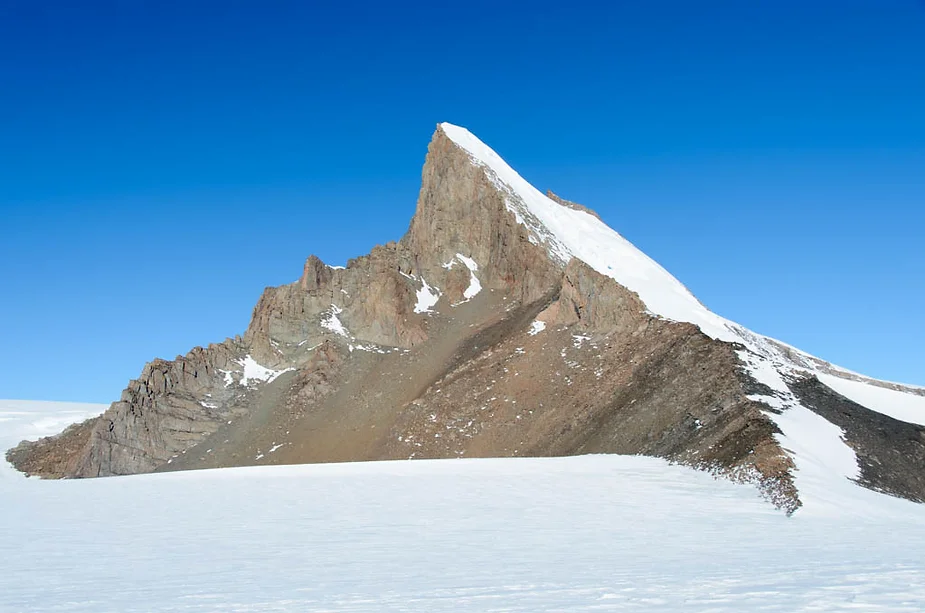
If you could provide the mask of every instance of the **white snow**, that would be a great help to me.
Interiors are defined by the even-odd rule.
[[[925,506],[874,494],[875,505],[856,507],[852,492],[816,513],[799,512],[789,519],[761,499],[755,489],[651,458],[624,456],[585,456],[572,458],[412,461],[261,467],[168,473],[92,480],[43,481],[0,472],[0,560],[0,611],[56,611],[237,612],[366,611],[446,612],[465,611],[618,611],[715,613],[821,611],[911,612],[925,610]],[[99,411],[103,406],[0,403],[0,451],[27,437],[59,431],[63,415],[81,416]]]
[[[226,370],[218,369],[218,372],[222,373],[224,377],[224,386],[227,387],[235,383],[235,375],[239,376],[237,382],[242,386],[252,386],[258,383],[270,383],[281,375],[294,369],[290,367],[280,370],[274,370],[263,366],[256,362],[252,356],[249,354],[243,358],[235,361],[242,367],[241,371]],[[201,405],[207,408],[217,408],[217,404],[206,402],[200,402]]]
[[[540,192],[525,180],[489,147],[464,128],[443,122],[440,129],[468,154],[475,164],[484,168],[487,176],[506,196],[506,205],[518,222],[527,227],[534,243],[543,244],[554,259],[564,264],[575,257],[639,295],[649,312],[658,317],[695,324],[707,335],[718,340],[740,343],[747,348],[740,354],[754,378],[772,389],[775,395],[757,398],[775,408],[784,409],[784,415],[766,413],[783,430],[781,442],[787,444],[797,466],[795,480],[802,497],[824,496],[828,488],[856,487],[848,479],[856,475],[857,465],[854,453],[843,440],[839,429],[799,404],[782,377],[814,374],[838,391],[856,399],[863,398],[874,409],[907,421],[922,422],[923,397],[856,384],[816,372],[812,357],[796,349],[793,356],[787,356],[777,345],[787,348],[785,344],[754,333],[708,310],[673,276],[599,219],[585,212],[560,205]]]
[[[231,370],[216,369],[223,374],[223,381],[224,387],[228,387],[234,383],[234,379]]]
[[[422,288],[416,292],[417,302],[414,308],[414,313],[430,313],[439,300],[441,293],[439,289],[429,286],[425,279],[421,276]]]
[[[816,373],[820,381],[840,394],[861,405],[899,420],[925,426],[925,396],[889,389],[859,381],[849,380],[823,373]]]
[[[243,359],[238,362],[243,368],[243,373],[240,382],[241,385],[246,386],[255,382],[271,382],[286,372],[294,370],[292,367],[280,370],[274,370],[263,366],[258,363],[248,354]]]
[[[340,320],[338,315],[343,312],[343,309],[333,304],[332,303],[330,310],[323,315],[321,322],[322,327],[329,330],[334,333],[344,337],[349,337],[350,335],[347,329]]]
[[[455,256],[467,267],[470,272],[470,284],[464,292],[464,298],[463,302],[467,302],[470,300],[480,292],[482,288],[481,284],[475,273],[478,271],[478,265],[473,259],[458,253]]]
[[[775,367],[768,361],[746,351],[740,351],[739,355],[754,378],[772,389],[775,395],[751,395],[750,399],[763,402],[780,413],[766,412],[782,431],[776,437],[781,447],[790,453],[795,465],[794,475],[804,507],[803,513],[837,512],[837,505],[849,499],[854,507],[875,505],[882,495],[855,485],[852,480],[861,476],[855,452],[844,442],[841,429],[802,405],[790,390],[780,372],[782,366]]]
[[[533,336],[541,332],[546,329],[546,322],[538,320],[532,322],[529,332],[528,330],[529,335]]]

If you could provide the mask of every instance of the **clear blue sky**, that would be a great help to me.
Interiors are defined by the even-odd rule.
[[[104,2],[0,1],[0,281],[0,397],[109,402],[155,356],[167,358],[244,331],[262,287],[293,281],[310,252],[335,265],[403,234],[413,212],[427,143],[437,122],[447,121],[470,127],[535,185],[583,203],[672,272],[714,311],[847,367],[882,378],[925,384],[925,3],[917,0],[742,0],[488,3]]]

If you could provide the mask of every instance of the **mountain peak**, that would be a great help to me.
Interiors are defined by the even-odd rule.
[[[9,456],[19,468],[50,476],[95,476],[172,469],[273,462],[288,463],[431,457],[613,453],[657,455],[754,483],[779,506],[793,512],[805,499],[828,505],[833,493],[857,502],[857,483],[915,500],[925,500],[924,449],[925,398],[921,391],[866,379],[751,331],[709,311],[679,281],[586,208],[535,188],[487,145],[465,128],[442,122],[428,146],[416,212],[402,241],[378,246],[339,269],[310,256],[298,281],[263,292],[244,336],[167,361],[153,361],[100,419],[38,443],[24,443]]]
[[[541,192],[514,170],[504,159],[467,129],[447,123],[441,123],[437,128],[468,156],[472,164],[482,169],[488,179],[503,195],[506,209],[512,213],[516,221],[528,230],[531,242],[543,245],[552,258],[563,266],[575,256],[598,272],[613,279],[638,295],[651,313],[671,320],[694,323],[710,336],[723,340],[740,341],[728,329],[725,321],[708,311],[677,279],[606,224],[596,214],[584,207]]]

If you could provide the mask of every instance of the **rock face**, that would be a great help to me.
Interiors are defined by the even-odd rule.
[[[548,220],[604,225],[594,213],[580,205],[524,187],[479,141],[460,140],[460,129],[441,124],[428,147],[416,213],[405,236],[335,269],[311,255],[296,283],[264,290],[244,335],[176,358],[151,362],[102,416],[36,442],[24,442],[7,455],[21,471],[47,477],[88,477],[231,465],[385,459],[614,453],[653,455],[704,468],[733,479],[755,482],[772,502],[790,513],[801,505],[793,456],[782,448],[775,415],[800,402],[843,428],[866,469],[860,484],[916,500],[924,500],[922,429],[884,417],[842,398],[832,400],[819,382],[782,383],[766,373],[840,372],[836,367],[717,318],[719,327],[652,312],[651,292],[636,293],[618,280],[637,261],[659,268],[614,233],[630,260],[592,265],[575,256]],[[687,292],[672,278],[666,294]],[[871,443],[870,430],[884,433]]]
[[[150,472],[178,453],[194,445],[217,429],[218,423],[247,411],[248,389],[224,386],[225,372],[240,366],[235,361],[244,357],[244,348],[232,339],[219,344],[197,349],[172,361],[156,359],[145,366],[139,378],[130,382],[119,400],[100,418],[86,422],[59,436],[23,444],[11,452],[14,464],[26,473],[47,476],[91,477]]]

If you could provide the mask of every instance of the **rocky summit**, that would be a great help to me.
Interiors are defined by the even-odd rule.
[[[100,417],[72,426],[56,436],[21,444],[6,455],[19,470],[44,477],[91,477],[230,466],[395,459],[567,455],[601,453],[654,455],[756,485],[770,501],[788,513],[799,508],[802,497],[832,487],[863,487],[921,502],[925,496],[925,389],[866,379],[710,313],[679,281],[605,224],[592,210],[530,186],[497,154],[464,128],[440,123],[429,144],[416,211],[405,237],[336,268],[311,255],[298,281],[263,291],[244,335],[167,360],[152,360]]]

